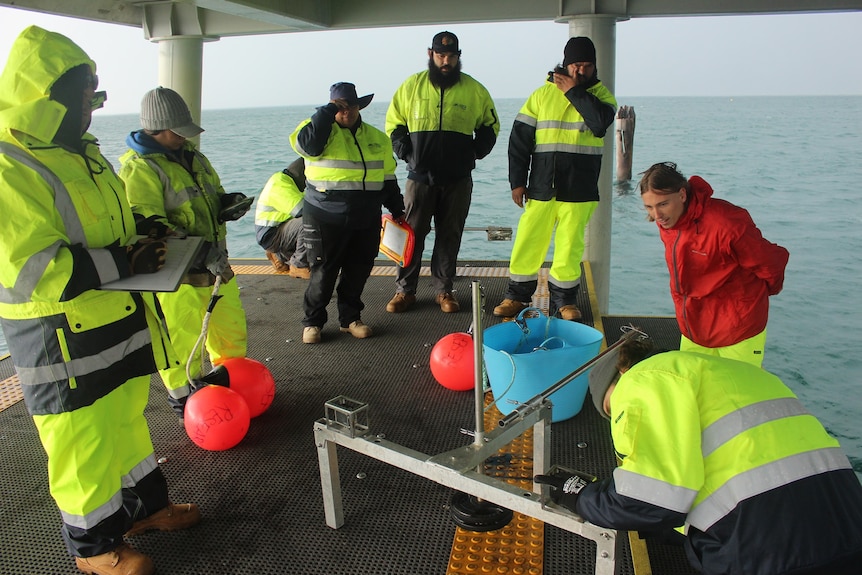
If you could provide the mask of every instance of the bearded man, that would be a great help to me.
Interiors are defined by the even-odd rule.
[[[410,76],[394,94],[386,115],[385,131],[390,136],[395,155],[409,165],[404,197],[406,221],[416,233],[413,254],[409,265],[398,268],[395,295],[387,305],[387,312],[398,313],[407,311],[416,301],[416,293],[426,237],[434,219],[435,237],[431,263],[432,286],[436,302],[444,313],[458,312],[460,304],[452,292],[458,253],[471,200],[473,184],[471,174],[477,160],[486,157],[495,145],[500,125],[494,104],[486,88],[470,76],[462,72],[458,39],[453,33],[445,31],[435,35],[428,51],[428,69]]]

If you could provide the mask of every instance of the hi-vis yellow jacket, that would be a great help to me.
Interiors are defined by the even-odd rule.
[[[533,92],[522,107],[515,119],[509,141],[509,181],[512,189],[527,185],[529,198],[544,201],[554,198],[558,201],[575,202],[599,201],[598,180],[606,131],[613,124],[616,108],[614,95],[595,77],[590,86],[575,86],[564,94],[555,84],[548,82]]]
[[[597,525],[627,530],[651,531],[685,525],[689,560],[704,574],[767,575],[803,572],[856,553],[862,555],[862,487],[836,440],[777,377],[749,363],[695,353],[675,351],[658,354],[634,365],[621,376],[610,398],[611,430],[614,446],[622,462],[613,472],[613,479],[585,487],[576,501],[576,512]]]
[[[385,131],[390,136],[395,154],[408,164],[408,178],[431,184],[448,185],[466,178],[475,167],[475,160],[485,158],[495,145],[500,126],[499,120],[492,98],[485,87],[469,75],[461,73],[459,81],[453,86],[443,89],[433,85],[429,78],[429,74],[426,70],[409,76],[394,94],[386,115]]]
[[[122,184],[90,134],[84,134],[80,153],[71,151],[52,142],[67,109],[49,98],[51,85],[68,70],[81,65],[96,66],[81,49],[62,36],[31,26],[16,41],[0,79],[0,210],[6,223],[0,232],[0,317],[29,411],[34,415],[70,412],[95,402],[129,379],[172,365],[173,353],[152,295],[97,290],[103,283],[130,275],[125,249],[135,232],[135,224]]]
[[[259,243],[267,232],[293,218],[301,216],[304,192],[298,188],[294,179],[286,169],[272,175],[268,180],[256,201],[255,220],[256,237]]]

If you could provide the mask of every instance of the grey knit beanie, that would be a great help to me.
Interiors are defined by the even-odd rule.
[[[155,131],[169,130],[185,138],[193,138],[205,130],[194,123],[188,107],[180,95],[171,89],[159,87],[146,93],[143,98],[141,106],[141,125],[143,129]]]

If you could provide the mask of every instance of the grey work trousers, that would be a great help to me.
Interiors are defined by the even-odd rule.
[[[469,176],[454,183],[446,185],[430,185],[408,179],[406,183],[404,196],[405,210],[405,219],[415,232],[415,244],[411,262],[409,266],[398,269],[396,281],[396,292],[415,294],[417,289],[426,237],[431,230],[431,223],[433,218],[435,233],[434,245],[431,261],[431,281],[435,294],[451,292],[455,275],[462,236],[471,201],[473,182]]]
[[[297,218],[293,218],[279,225],[275,233],[269,246],[265,248],[268,251],[277,253],[282,262],[296,268],[308,268],[309,266],[306,255],[306,248],[305,243],[302,237],[302,217]]]

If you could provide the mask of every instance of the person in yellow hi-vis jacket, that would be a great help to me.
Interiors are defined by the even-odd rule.
[[[685,351],[655,353],[649,340],[628,339],[594,363],[589,375],[589,386],[594,406],[609,421],[614,448],[621,462],[610,477],[599,481],[586,473],[559,472],[536,476],[535,482],[551,485],[550,497],[556,502],[598,526],[630,531],[683,545],[691,566],[704,575],[856,575],[862,562],[862,486],[839,443],[776,376],[744,361]]]
[[[142,129],[128,134],[126,142],[130,149],[121,157],[120,177],[125,183],[128,200],[134,212],[181,235],[203,236],[205,242],[197,258],[177,291],[157,294],[167,320],[172,344],[183,362],[182,366],[159,371],[169,394],[169,401],[182,419],[186,400],[193,390],[190,380],[201,380],[201,349],[197,346],[217,275],[221,277],[217,302],[210,316],[205,342],[213,366],[226,359],[245,356],[247,349],[247,326],[236,280],[227,260],[225,221],[239,219],[249,208],[248,198],[241,193],[225,194],[218,175],[208,160],[188,138],[196,137],[204,130],[193,122],[187,105],[178,93],[168,88],[160,87],[146,93],[142,101],[141,118]]]
[[[581,320],[581,313],[576,304],[580,281],[585,229],[599,201],[598,181],[606,131],[614,122],[616,103],[614,96],[597,78],[595,47],[589,37],[570,38],[565,47],[563,65],[555,70],[544,85],[533,92],[516,116],[509,141],[509,182],[514,203],[525,210],[519,220],[509,266],[510,280],[502,301],[493,311],[496,316],[511,317],[528,307],[538,284],[538,273],[546,258],[552,239],[554,243],[553,261],[549,273],[549,315],[572,321]]]
[[[302,212],[304,193],[306,186],[304,159],[300,157],[289,164],[287,168],[270,176],[263,189],[257,198],[255,212],[255,229],[257,242],[262,247],[277,273],[282,273],[301,279],[310,279],[310,272],[306,254],[306,248],[302,233]]]
[[[157,271],[165,262],[166,242],[153,238],[133,243],[137,228],[121,182],[88,131],[92,112],[105,102],[105,92],[97,92],[96,65],[80,47],[64,36],[31,25],[14,42],[0,80],[0,212],[13,224],[0,227],[0,319],[23,390],[26,407],[32,416],[47,456],[49,489],[62,515],[62,536],[79,569],[85,573],[143,575],[155,572],[152,560],[125,543],[123,537],[151,529],[174,530],[197,524],[201,513],[195,504],[174,505],[169,502],[166,480],[156,461],[144,409],[147,403],[151,372],[177,364],[153,294],[98,290],[103,284],[130,275]]]

